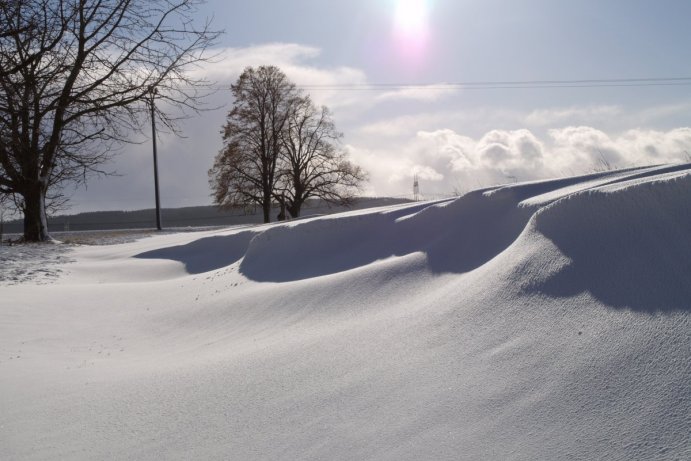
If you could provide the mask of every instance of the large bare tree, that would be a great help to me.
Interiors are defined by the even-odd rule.
[[[303,205],[306,200],[313,197],[320,198],[330,203],[349,204],[353,197],[367,177],[362,169],[348,160],[345,152],[340,148],[339,141],[342,136],[336,129],[332,116],[326,106],[316,107],[308,95],[296,101],[292,108],[288,122],[282,137],[284,148],[277,199],[284,202],[287,210],[293,218],[299,217]]]
[[[223,208],[240,207],[256,204],[262,206],[265,222],[269,222],[272,203],[278,203],[289,212],[292,217],[298,217],[305,201],[311,197],[318,197],[330,202],[348,203],[367,176],[362,169],[349,162],[338,143],[342,135],[336,129],[330,113],[326,107],[317,108],[308,96],[304,96],[275,65],[256,68],[247,68],[231,88],[235,99],[233,108],[222,131],[224,146],[215,159],[213,167],[209,171],[209,180],[215,203]]]
[[[274,66],[261,66],[257,68],[248,67],[231,87],[234,103],[222,132],[225,147],[217,155],[213,168],[209,171],[210,183],[216,203],[222,207],[245,206],[252,203],[262,206],[264,222],[270,222],[270,212],[276,186],[277,173],[283,147],[282,134],[286,127],[290,112],[298,96],[295,85],[291,83],[282,71]]]
[[[102,172],[101,166],[111,155],[115,147],[131,139],[132,133],[148,121],[147,103],[151,105],[154,87],[162,104],[157,104],[157,116],[173,130],[176,118],[199,108],[200,98],[209,83],[187,71],[208,59],[204,53],[216,40],[218,32],[211,30],[209,22],[196,23],[193,19],[199,0],[0,0],[0,193],[12,195],[24,216],[24,238],[28,241],[49,240],[46,217],[46,198],[65,184],[84,181],[89,173]]]

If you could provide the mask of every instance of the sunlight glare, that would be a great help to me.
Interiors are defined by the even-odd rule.
[[[432,0],[396,0],[394,13],[393,30],[393,39],[397,55],[403,60],[401,62],[410,67],[419,67],[423,65],[429,53],[429,49],[431,36],[429,12],[429,2]]]
[[[427,26],[428,15],[427,0],[397,0],[395,12],[395,21],[396,27],[399,31],[408,35],[416,35],[423,34]]]

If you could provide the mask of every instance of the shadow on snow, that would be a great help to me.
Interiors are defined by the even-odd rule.
[[[218,269],[232,264],[240,259],[245,253],[250,241],[256,233],[248,231],[236,234],[220,236],[205,237],[187,244],[158,249],[139,254],[134,257],[144,259],[167,259],[182,262],[185,266],[186,271],[190,274],[198,274]]]

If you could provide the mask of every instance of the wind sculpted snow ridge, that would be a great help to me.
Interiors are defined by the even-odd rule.
[[[296,280],[329,274],[362,266],[375,261],[421,251],[427,256],[429,269],[438,273],[444,272],[463,273],[475,269],[499,254],[511,244],[524,229],[530,218],[540,207],[575,193],[598,189],[606,185],[672,172],[685,171],[689,167],[673,166],[662,168],[632,169],[621,172],[600,173],[581,177],[522,184],[472,192],[455,200],[416,209],[402,208],[396,212],[318,219],[292,226],[274,227],[260,234],[251,243],[239,269],[252,280],[277,282]]]
[[[484,189],[453,200],[405,205],[251,228],[158,237],[111,247],[75,249],[69,275],[50,285],[3,286],[0,315],[0,458],[5,459],[379,459],[691,459],[691,301],[691,165],[633,169]]]

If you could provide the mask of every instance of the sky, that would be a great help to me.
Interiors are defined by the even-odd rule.
[[[319,104],[328,105],[343,136],[341,148],[370,174],[362,194],[370,196],[413,196],[413,177],[418,176],[421,196],[431,198],[503,183],[587,173],[604,168],[691,161],[691,37],[691,1],[593,0],[566,2],[547,0],[274,0],[232,1],[212,0],[199,9],[197,19],[209,18],[225,33],[212,51],[219,58],[194,72],[214,81],[220,90],[213,95],[209,110],[180,124],[183,138],[162,131],[158,137],[161,201],[163,208],[211,204],[207,173],[222,145],[220,130],[233,103],[229,87],[246,66],[277,65]],[[91,179],[86,187],[73,191],[70,213],[101,210],[130,210],[154,207],[152,141],[144,135],[132,135],[140,144],[126,145],[105,169],[118,175]],[[488,86],[456,85],[477,82],[520,82],[651,79],[688,78],[659,85],[623,85],[594,87],[590,84],[528,85],[524,83]]]

